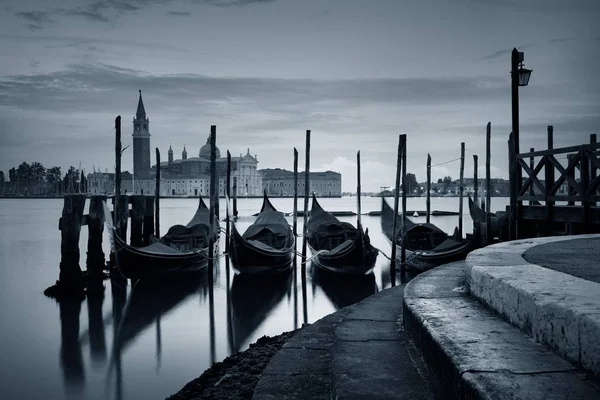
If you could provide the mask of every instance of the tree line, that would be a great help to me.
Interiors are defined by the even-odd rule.
[[[8,170],[8,176],[5,175],[4,171],[0,171],[0,195],[7,196],[58,196],[67,193],[87,193],[87,179],[84,174],[83,170],[70,166],[66,173],[62,175],[61,167],[56,166],[49,168],[44,167],[41,163],[36,161],[30,164],[26,162],[22,162],[17,168],[13,167]]]

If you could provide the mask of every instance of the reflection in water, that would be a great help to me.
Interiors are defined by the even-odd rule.
[[[173,309],[188,296],[198,292],[200,287],[208,283],[208,271],[204,270],[177,276],[167,277],[156,280],[138,281],[131,290],[125,312],[117,333],[115,347],[119,347],[121,351],[125,350],[128,344],[143,331],[158,320],[160,316],[164,315]]]
[[[314,266],[311,269],[313,283],[321,287],[326,295],[336,308],[339,309],[356,303],[364,299],[369,296],[378,292],[378,288],[376,282],[375,277],[373,273],[363,276],[342,275],[330,272]]]
[[[60,364],[62,370],[68,397],[81,398],[83,393],[85,378],[81,346],[79,340],[80,315],[82,299],[67,299],[59,300],[61,331]]]
[[[89,332],[90,350],[92,365],[97,368],[103,366],[106,362],[107,350],[105,336],[105,330],[102,311],[102,307],[104,298],[104,292],[98,293],[88,293],[87,297],[88,319]]]
[[[122,399],[123,390],[122,385],[121,354],[121,348],[117,338],[118,329],[122,320],[123,309],[125,305],[127,297],[127,281],[117,273],[115,276],[111,278],[112,305],[113,321],[113,353],[115,368],[116,379],[115,392],[115,399],[119,400]]]
[[[248,339],[252,334],[260,325],[291,288],[291,283],[293,274],[290,270],[276,275],[249,275],[239,274],[234,276],[231,288],[232,321],[233,329],[233,350],[232,354],[239,352],[242,347],[246,344]]]

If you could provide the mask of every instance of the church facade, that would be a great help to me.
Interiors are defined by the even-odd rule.
[[[161,191],[161,196],[209,196],[210,182],[210,135],[206,143],[199,150],[197,157],[188,157],[185,145],[181,154],[181,158],[175,159],[171,145],[168,151],[168,160],[160,163]],[[124,172],[122,176],[121,189],[122,194],[154,194],[156,185],[156,164],[151,165],[151,154],[149,122],[140,90],[136,114],[133,120],[133,175]],[[258,161],[257,155],[251,155],[249,147],[245,155],[240,153],[238,157],[231,157],[231,183],[230,194],[234,195],[234,187],[238,197],[251,196],[261,196],[263,187],[261,176],[257,169]],[[94,193],[114,193],[114,174],[95,172],[87,176]],[[217,173],[219,178],[219,195],[223,197],[226,193],[227,158],[221,156],[218,146],[216,152]]]

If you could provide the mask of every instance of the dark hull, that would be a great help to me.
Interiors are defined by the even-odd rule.
[[[208,249],[202,249],[194,252],[182,253],[158,253],[145,251],[143,247],[139,248],[135,248],[126,244],[115,234],[115,240],[116,260],[120,273],[126,278],[134,280],[141,279],[156,279],[167,275],[198,271],[207,267],[208,257]]]
[[[263,197],[263,205],[255,222],[241,235],[232,221],[231,225],[230,246],[229,252],[231,256],[232,266],[239,274],[277,274],[291,269],[293,258],[295,254],[295,239],[290,227],[284,216],[273,207],[265,193]],[[269,237],[273,235],[273,232],[277,232],[277,236],[282,241],[274,243],[269,243]]]
[[[406,248],[406,269],[418,272],[423,272],[431,269],[437,266],[443,265],[451,262],[465,259],[467,255],[472,249],[472,244],[468,241],[464,241],[464,243],[459,247],[450,251],[440,252],[436,252],[432,250],[424,251],[413,251]],[[401,245],[396,245],[397,253],[397,260],[400,261],[401,253]],[[386,234],[386,238],[391,242],[390,238]]]
[[[415,248],[405,247],[406,260],[406,269],[418,272],[422,272],[447,263],[464,259],[472,249],[472,244],[470,240],[463,239],[456,242],[456,246],[449,248],[443,248],[439,245],[433,248],[416,250]],[[393,211],[382,198],[382,209],[381,222],[382,230],[387,239],[392,243],[392,238],[393,226],[390,222],[393,218],[394,209]],[[418,232],[417,227],[423,227],[428,232],[436,232],[444,237],[448,237],[432,224],[417,224],[407,220],[407,243],[413,237],[419,237],[410,235],[414,232]],[[396,258],[400,261],[401,255],[402,245],[396,242]],[[401,217],[398,213],[397,224],[399,230]]]
[[[374,268],[378,253],[376,249],[356,239],[351,246],[341,251],[318,250],[312,247],[309,242],[308,245],[312,254],[315,254],[311,260],[311,264],[320,268],[333,272],[345,274],[360,275],[366,275],[372,272]]]

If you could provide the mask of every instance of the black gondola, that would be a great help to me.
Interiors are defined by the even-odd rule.
[[[283,213],[276,210],[269,200],[265,191],[261,210],[256,220],[243,234],[239,233],[234,222],[231,222],[230,251],[232,266],[237,272],[255,274],[278,273],[291,269],[295,247],[295,239],[292,230]]]
[[[429,223],[415,223],[406,218],[406,236],[405,240],[406,268],[422,271],[457,260],[464,259],[472,247],[471,241],[457,237],[457,230],[455,230],[455,235],[451,237],[433,224]],[[393,223],[394,211],[382,197],[382,205],[381,224],[383,232],[388,240],[392,242]],[[397,258],[399,259],[402,245],[401,228],[401,220],[402,216],[398,212],[397,223],[397,236],[396,234]]]
[[[364,231],[360,222],[357,218],[357,228],[347,222],[342,222],[321,207],[313,193],[312,205],[307,225],[307,242],[313,255],[312,264],[331,271],[339,273],[365,275],[371,273],[374,267],[378,252],[370,243],[369,233]]]
[[[154,242],[147,246],[135,247],[128,245],[123,239],[118,236],[113,228],[108,230],[113,233],[111,239],[114,245],[117,265],[122,275],[126,278],[134,280],[141,279],[153,279],[168,275],[200,270],[207,267],[209,238],[210,231],[209,224],[210,219],[208,209],[200,197],[198,208],[194,216],[186,226],[178,225],[171,227],[166,235],[159,240],[153,237]],[[219,231],[218,218],[215,218],[214,233],[215,243],[218,243]],[[215,255],[217,250],[215,245]]]
[[[471,199],[470,195],[468,195],[469,212],[474,224],[478,224],[480,226],[486,226],[488,215],[490,222],[490,231],[491,239],[498,237],[500,237],[503,230],[508,229],[508,215],[504,212],[498,212],[494,213],[488,212],[482,209]]]

